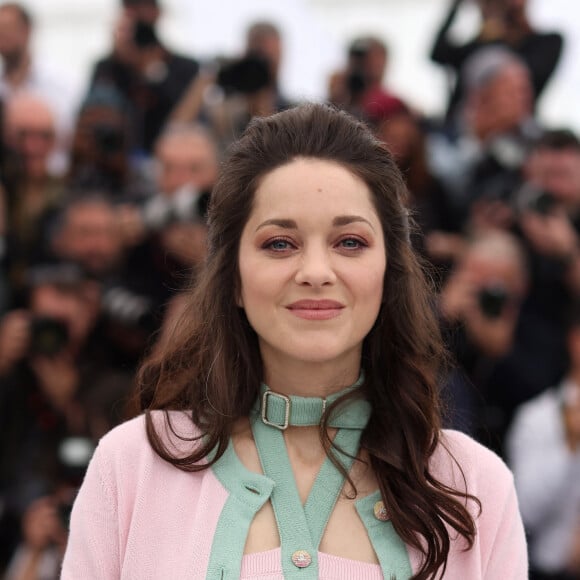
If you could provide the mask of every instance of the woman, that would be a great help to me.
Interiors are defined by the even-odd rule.
[[[144,415],[119,427],[101,440],[74,508],[63,578],[418,578],[434,578],[445,570],[446,578],[525,578],[526,570],[525,541],[510,473],[495,456],[460,433],[441,433],[436,385],[443,350],[421,272],[410,245],[403,180],[390,155],[365,126],[343,113],[318,105],[307,105],[253,122],[234,148],[211,198],[208,260],[171,343],[155,352],[140,371]]]

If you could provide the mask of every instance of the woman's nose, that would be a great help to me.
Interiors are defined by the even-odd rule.
[[[298,264],[298,268],[295,276],[295,280],[298,284],[305,285],[310,285],[316,287],[336,283],[336,275],[331,255],[326,247],[322,248],[316,248],[309,248],[305,249]]]

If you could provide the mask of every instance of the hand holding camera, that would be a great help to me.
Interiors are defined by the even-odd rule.
[[[441,312],[447,320],[462,324],[469,339],[484,355],[494,358],[502,356],[508,352],[512,344],[516,318],[516,310],[513,306],[514,301],[508,290],[501,282],[481,277],[478,271],[461,265],[458,270],[451,275],[441,292]]]
[[[576,254],[579,242],[577,234],[568,216],[563,208],[555,208],[545,214],[538,211],[526,211],[522,213],[519,223],[525,236],[532,246],[539,254],[553,258],[566,261]]]
[[[170,195],[162,193],[153,196],[140,207],[135,205],[127,204],[119,206],[117,212],[120,228],[127,246],[133,246],[142,242],[151,233],[160,233],[174,225],[188,225],[205,223],[207,208],[209,197],[209,192],[205,191],[200,192],[187,185]]]
[[[470,308],[465,317],[465,326],[467,334],[472,341],[481,351],[485,355],[492,358],[498,358],[507,354],[512,347],[516,321],[516,310],[513,306],[513,300],[504,286],[498,282],[492,282],[478,288],[476,295],[476,306]]]

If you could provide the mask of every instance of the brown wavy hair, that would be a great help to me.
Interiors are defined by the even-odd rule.
[[[236,301],[240,288],[238,261],[240,236],[252,210],[253,196],[264,175],[297,158],[313,158],[338,163],[366,182],[383,227],[387,256],[383,299],[377,320],[363,343],[362,363],[365,379],[361,389],[372,405],[372,415],[360,441],[367,453],[393,524],[402,540],[425,554],[415,580],[432,578],[445,569],[451,541],[448,526],[464,537],[469,548],[474,544],[475,524],[465,505],[467,499],[477,500],[463,491],[451,489],[431,475],[428,462],[439,442],[441,425],[438,380],[445,354],[432,304],[432,295],[409,241],[409,219],[403,202],[407,193],[403,178],[387,149],[366,126],[345,113],[324,105],[306,104],[266,118],[254,119],[231,149],[211,198],[209,213],[208,258],[188,296],[186,309],[171,341],[151,354],[139,370],[140,408],[145,411],[148,438],[157,455],[179,468],[191,471],[205,470],[225,452],[235,421],[250,414],[262,380],[262,366],[257,337]],[[177,457],[155,428],[150,410],[186,410],[203,435],[194,442],[189,455]],[[329,450],[325,421],[320,435]],[[208,457],[212,450],[218,451],[212,461]]]

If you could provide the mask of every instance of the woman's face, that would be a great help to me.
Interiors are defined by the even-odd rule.
[[[365,183],[346,169],[336,163],[314,159],[297,159],[265,175],[255,194],[253,209],[243,231],[240,245],[239,262],[241,289],[238,301],[259,338],[261,353],[265,367],[282,369],[296,363],[339,363],[341,368],[359,368],[363,340],[375,322],[381,305],[386,261],[385,243],[380,220],[372,201],[372,194]]]

